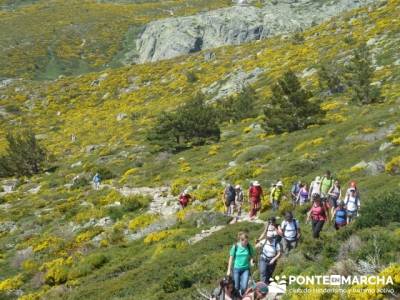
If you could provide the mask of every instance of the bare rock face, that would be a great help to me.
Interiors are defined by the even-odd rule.
[[[236,45],[277,35],[292,33],[323,21],[349,10],[360,7],[372,2],[374,0],[336,0],[322,4],[318,1],[300,0],[296,1],[265,2],[264,8],[259,8],[249,5],[238,5],[190,16],[163,19],[149,23],[136,43],[137,58],[131,62],[142,63],[168,59],[183,55],[227,45]]]

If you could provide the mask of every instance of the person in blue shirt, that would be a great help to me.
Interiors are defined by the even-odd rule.
[[[332,222],[334,219],[334,226],[336,230],[337,230],[346,225],[347,225],[347,211],[345,207],[345,205],[343,201],[341,201],[338,206],[334,211],[332,215]]]

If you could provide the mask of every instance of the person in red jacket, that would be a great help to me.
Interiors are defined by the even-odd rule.
[[[326,204],[326,202],[322,202],[319,194],[313,194],[312,196],[313,202],[312,206],[307,215],[307,221],[311,220],[312,224],[312,228],[313,236],[314,238],[318,238],[320,237],[320,233],[328,216],[328,208]]]
[[[182,210],[183,209],[187,206],[191,199],[191,197],[188,191],[189,190],[185,190],[180,194],[179,198],[179,202],[181,206]]]
[[[261,209],[261,200],[263,196],[263,191],[258,181],[254,181],[250,187],[249,190],[249,195],[250,209],[249,216],[252,218],[256,216],[258,211]]]

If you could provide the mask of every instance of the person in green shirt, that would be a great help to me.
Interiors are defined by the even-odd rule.
[[[244,232],[239,232],[238,237],[238,242],[231,247],[230,252],[228,267],[227,275],[230,276],[233,271],[233,276],[235,284],[235,290],[239,291],[240,295],[243,295],[247,289],[250,275],[250,267],[254,265],[255,250],[253,246],[249,243],[248,235]]]
[[[327,170],[325,174],[326,175],[322,177],[320,185],[321,196],[321,200],[326,202],[329,196],[329,192],[334,184],[334,180],[329,170]]]

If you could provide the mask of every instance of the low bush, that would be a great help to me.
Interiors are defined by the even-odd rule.
[[[394,190],[394,191],[382,194],[372,198],[366,204],[361,207],[361,215],[357,219],[355,224],[357,228],[366,228],[374,226],[386,226],[392,222],[400,222],[400,190]]]

